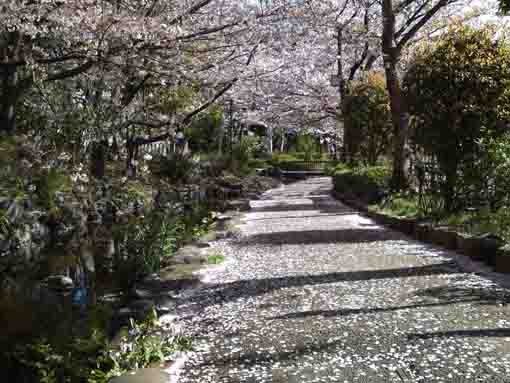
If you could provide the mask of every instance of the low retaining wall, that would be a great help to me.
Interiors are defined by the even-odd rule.
[[[334,191],[331,194],[337,199],[349,206],[357,210],[378,223],[389,227],[394,230],[399,231],[417,240],[445,248],[467,256],[474,260],[483,262],[493,267],[497,272],[510,274],[510,248],[506,247],[502,241],[491,235],[486,235],[475,237],[457,232],[448,227],[436,226],[418,221],[420,220],[405,218],[399,218],[368,210],[367,206],[352,196]]]

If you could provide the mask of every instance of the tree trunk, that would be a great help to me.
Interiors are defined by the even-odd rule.
[[[90,166],[91,174],[97,179],[103,179],[105,175],[108,144],[106,140],[101,141],[92,143],[92,148],[90,162],[91,160]]]
[[[408,117],[404,110],[403,100],[401,90],[400,83],[396,71],[396,62],[393,59],[385,64],[387,85],[390,96],[390,104],[392,117],[393,133],[393,164],[391,186],[393,190],[401,190],[406,188],[407,184],[407,180],[405,172],[405,146],[407,141],[408,121]]]
[[[127,171],[127,177],[130,178],[135,178],[136,176],[136,171],[135,156],[136,146],[132,138],[128,138],[127,142],[126,143],[126,150],[127,154],[126,158],[127,164],[126,163]]]
[[[405,146],[407,138],[407,132],[408,118],[404,108],[401,87],[397,72],[397,66],[400,54],[399,49],[394,46],[395,26],[395,16],[394,14],[392,0],[383,0],[382,6],[383,18],[383,27],[382,46],[387,86],[389,94],[392,119],[393,131],[393,164],[391,184],[392,189],[397,190],[405,189],[407,185],[407,181],[405,173]]]
[[[343,139],[342,162],[350,162],[351,160],[350,144],[349,140],[350,136],[348,118],[346,118],[347,111],[346,104],[346,90],[344,78],[343,73],[343,63],[342,59],[343,51],[343,31],[341,26],[337,26],[337,65],[338,87],[340,99],[339,107],[343,121]]]
[[[269,151],[269,152],[272,156],[273,152],[273,126],[269,127],[268,137]]]
[[[17,96],[18,74],[15,66],[5,65],[1,73],[2,77],[2,86],[0,104],[0,131],[11,135],[16,131],[16,112]]]

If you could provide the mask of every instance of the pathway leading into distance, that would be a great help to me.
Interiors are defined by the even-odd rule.
[[[378,225],[331,198],[329,194],[331,184],[329,178],[313,178],[267,192],[261,201],[252,201],[252,211],[246,214],[239,237],[213,244],[227,259],[223,269],[211,274],[208,287],[182,299],[179,306],[187,333],[195,338],[194,349],[180,379],[182,383],[201,382],[221,383],[254,382],[300,383],[317,382],[393,382],[510,382],[510,304],[510,291],[502,288],[496,274],[488,273],[461,256],[422,244]]]

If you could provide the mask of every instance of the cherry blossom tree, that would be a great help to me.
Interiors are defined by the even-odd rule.
[[[392,116],[394,142],[393,143],[393,162],[392,187],[397,190],[404,188],[406,184],[405,167],[405,148],[408,131],[408,117],[407,110],[402,97],[401,84],[399,73],[399,66],[403,51],[407,48],[425,27],[439,17],[454,14],[455,7],[458,14],[462,13],[461,7],[469,5],[472,1],[454,0],[383,0],[380,2],[383,19],[381,42],[383,55],[387,86],[390,97],[390,101]]]

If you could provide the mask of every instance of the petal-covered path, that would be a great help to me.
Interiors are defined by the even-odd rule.
[[[187,333],[195,338],[193,351],[181,376],[180,382],[296,382],[510,382],[510,291],[502,287],[496,275],[481,269],[464,257],[422,244],[381,226],[349,209],[329,196],[331,185],[329,178],[313,178],[267,192],[261,201],[252,201],[252,211],[245,214],[239,237],[218,242],[213,245],[227,256],[224,267],[210,274],[207,287],[183,298],[179,306]]]

